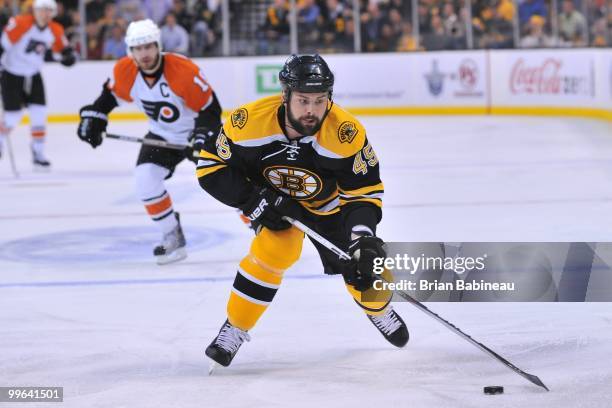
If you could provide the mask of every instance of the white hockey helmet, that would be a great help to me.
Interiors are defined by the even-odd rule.
[[[32,7],[34,10],[37,9],[48,9],[52,10],[52,13],[54,17],[57,13],[57,4],[55,0],[34,0]]]
[[[131,47],[147,44],[156,42],[161,53],[162,46],[161,41],[161,33],[159,28],[151,19],[147,19],[143,20],[135,21],[129,24],[125,38],[125,42],[129,53],[131,54]]]

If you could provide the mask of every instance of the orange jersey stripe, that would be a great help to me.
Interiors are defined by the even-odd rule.
[[[31,136],[37,138],[41,138],[45,136],[46,132],[43,130],[41,131],[33,131],[31,132]]]
[[[164,55],[164,74],[172,91],[184,100],[187,107],[195,112],[199,112],[209,101],[212,95],[212,89],[200,74],[200,70],[198,66],[190,60],[177,54],[168,53]]]
[[[111,91],[118,97],[128,102],[133,102],[130,93],[138,73],[138,69],[131,57],[127,56],[122,58],[115,64],[113,72],[113,82],[110,86]]]
[[[154,216],[158,214],[162,213],[166,211],[172,207],[172,202],[170,196],[167,196],[155,204],[145,205],[145,207],[149,215]]]
[[[52,51],[58,53],[62,51],[68,44],[68,42],[64,34],[64,27],[57,22],[53,21],[49,23],[49,27],[53,35],[55,40],[52,46]]]
[[[19,41],[19,40],[34,24],[34,17],[30,14],[13,17],[10,19],[4,31],[6,32],[9,39],[13,44]]]
[[[244,224],[249,225],[251,224],[251,222],[245,215],[241,214],[239,214],[239,216],[241,220]]]

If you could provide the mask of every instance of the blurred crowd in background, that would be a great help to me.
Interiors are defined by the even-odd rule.
[[[358,0],[295,0],[297,21],[297,41],[299,52],[397,52],[421,50],[451,50],[475,48],[609,47],[612,43],[612,0]],[[228,54],[222,50],[222,0],[85,0],[83,25],[78,0],[58,0],[58,13],[55,19],[65,27],[68,38],[78,53],[85,48],[87,59],[116,59],[126,55],[124,37],[128,22],[149,17],[161,26],[163,49],[195,57]],[[290,0],[228,0],[230,55],[253,55],[286,54],[290,52]],[[2,28],[15,12],[28,12],[32,1],[0,0],[0,24]],[[357,27],[360,34],[355,42]]]

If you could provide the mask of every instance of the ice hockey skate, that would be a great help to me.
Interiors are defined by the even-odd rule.
[[[248,333],[230,324],[228,320],[226,320],[217,336],[206,349],[205,354],[216,363],[225,367],[229,366],[238,350],[244,341],[250,341],[250,337]],[[210,371],[215,367],[213,364]]]
[[[43,147],[45,146],[41,143],[33,142],[31,146],[33,167],[35,171],[45,172],[50,170],[51,164],[44,153]]]
[[[388,341],[395,346],[400,348],[405,346],[409,339],[409,333],[406,325],[399,315],[395,312],[390,305],[383,314],[377,316],[367,315],[368,318],[372,323],[380,332],[385,338]]]
[[[154,254],[156,258],[157,264],[162,265],[177,262],[187,257],[186,246],[186,241],[181,227],[179,214],[174,212],[178,224],[173,230],[165,234],[164,234],[162,242],[154,248]]]

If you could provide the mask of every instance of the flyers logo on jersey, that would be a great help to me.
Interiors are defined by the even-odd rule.
[[[143,109],[148,116],[152,119],[156,121],[162,121],[168,123],[176,121],[179,117],[179,111],[177,107],[170,103],[166,102],[155,102],[142,100]]]
[[[241,129],[244,127],[247,122],[248,118],[248,111],[244,108],[240,108],[232,113],[231,118],[232,126]]]
[[[308,170],[294,167],[276,166],[272,166],[264,169],[263,173],[264,177],[276,188],[284,193],[297,200],[304,200],[309,199],[317,195],[322,190],[322,181],[316,174]]]
[[[338,130],[338,136],[341,143],[351,143],[359,132],[355,123],[348,121],[344,121],[340,126]]]
[[[27,45],[25,51],[27,53],[31,53],[33,52],[37,54],[44,54],[46,51],[47,47],[45,43],[37,40],[31,39]]]

